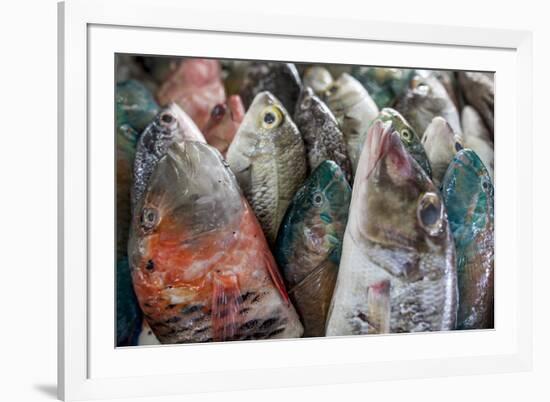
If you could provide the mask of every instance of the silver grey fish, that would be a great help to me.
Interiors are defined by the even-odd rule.
[[[458,72],[458,81],[463,94],[467,102],[475,108],[482,117],[492,136],[494,131],[494,74],[481,72]]]
[[[238,181],[243,192],[253,209],[259,221],[270,244],[274,243],[278,229],[288,206],[298,188],[302,185],[306,177],[307,165],[304,142],[299,131],[287,111],[278,99],[269,92],[260,92],[254,99],[244,118],[227,152],[227,160]]]
[[[360,82],[345,72],[327,88],[322,98],[334,114],[343,132],[353,173],[355,172],[368,129],[371,123],[377,116],[379,112],[377,105],[370,96],[367,90],[362,86]]]
[[[346,145],[343,134],[339,127],[338,123],[330,110],[320,98],[316,96],[311,88],[308,87],[303,89],[297,104],[294,116],[294,120],[303,138],[305,144],[309,165],[310,172],[316,169],[320,164],[326,160],[332,160],[338,164],[344,173],[348,182],[351,183],[352,176],[351,165],[347,153]]]
[[[348,222],[345,233],[338,277],[327,321],[327,336],[448,330],[455,328],[457,313],[457,281],[454,245],[444,205],[439,192],[422,169],[405,149],[397,132],[392,129],[391,123],[376,120],[370,129],[355,178]]]
[[[427,74],[418,74],[411,80],[408,91],[396,102],[395,107],[408,121],[419,135],[423,135],[429,125],[434,117],[439,116],[443,117],[449,124],[455,133],[460,135],[462,131],[461,127],[459,114],[457,109],[443,85],[433,73]]]

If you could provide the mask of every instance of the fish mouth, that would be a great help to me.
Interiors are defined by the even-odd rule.
[[[380,120],[376,120],[368,134],[367,143],[368,160],[367,179],[369,178],[381,159],[386,155],[389,149],[391,133],[393,132],[393,128],[391,122],[384,122]]]

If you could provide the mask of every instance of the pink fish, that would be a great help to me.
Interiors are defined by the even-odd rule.
[[[224,157],[240,125],[244,118],[245,112],[243,104],[239,95],[232,95],[225,104],[221,103],[215,106],[212,110],[210,118],[203,131],[207,143],[217,148]]]
[[[211,116],[212,109],[218,104],[224,103],[226,98],[224,87],[221,78],[221,66],[218,60],[204,59],[200,59],[185,59],[178,66],[168,77],[157,92],[156,96],[159,103],[164,106],[171,102],[175,102],[190,116],[202,132]]]

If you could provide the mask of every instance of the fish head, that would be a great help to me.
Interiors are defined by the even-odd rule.
[[[449,123],[444,118],[437,116],[432,119],[432,121],[426,130],[422,138],[421,142],[430,160],[444,160],[448,163],[452,158],[454,154],[464,148],[463,140],[459,135],[455,134]]]
[[[384,122],[390,122],[393,128],[398,134],[402,143],[407,150],[426,172],[431,177],[431,169],[427,155],[426,155],[425,150],[417,133],[405,118],[396,110],[392,108],[385,108],[380,112],[379,119]]]
[[[360,82],[348,73],[342,73],[338,79],[332,82],[324,92],[323,98],[331,108],[337,115],[344,112],[344,111],[361,102],[364,98],[369,96],[367,91]]]
[[[327,115],[332,116],[332,113],[325,103],[317,96],[311,87],[304,87],[301,92],[296,105],[295,116],[295,122],[299,119],[305,124],[307,124],[313,120],[324,121]]]
[[[311,87],[315,93],[320,93],[326,90],[334,80],[331,74],[326,68],[319,66],[311,66],[305,70],[303,78],[303,83],[304,87]]]
[[[329,250],[339,250],[342,236],[347,222],[349,205],[351,198],[351,188],[342,170],[334,161],[326,160],[319,165],[311,174],[295,197],[291,208],[294,208],[296,217],[303,222],[303,227],[308,229],[306,234],[307,240],[306,245],[310,250],[319,254],[325,253]]]
[[[196,244],[230,241],[239,224],[244,208],[241,193],[233,175],[217,150],[204,143],[193,141],[172,144],[159,162],[150,180],[142,200],[134,215],[128,250],[132,262],[132,266],[147,270],[147,262],[152,259],[158,265],[169,269],[168,259],[185,249],[201,248]],[[153,252],[157,258],[151,258]]]
[[[284,150],[301,138],[297,129],[283,105],[277,98],[268,91],[258,93],[246,113],[233,141],[229,147],[227,157],[233,171],[238,176],[246,172],[254,158],[264,155],[272,157],[276,149]]]
[[[441,250],[447,246],[448,238],[448,230],[444,204],[441,196],[422,168],[407,151],[398,132],[394,130],[391,123],[377,120],[371,126],[356,174],[352,204],[356,210],[352,210],[348,227],[357,243],[363,246],[375,244],[383,250],[392,251],[384,254],[387,258],[379,263],[390,267],[400,267],[404,269],[418,268],[419,255],[435,248]]]
[[[474,226],[484,227],[492,223],[494,206],[494,189],[490,175],[486,167],[476,153],[470,149],[463,149],[456,154],[451,162],[442,182],[442,192],[450,219],[452,225],[458,227],[469,221],[473,222]]]

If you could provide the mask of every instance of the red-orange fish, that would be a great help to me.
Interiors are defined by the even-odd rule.
[[[295,311],[290,303],[279,272],[257,219],[242,194],[233,175],[218,152],[209,145],[186,140],[183,144],[173,144],[159,162],[132,223],[129,244],[129,250],[134,288],[146,320],[161,343],[177,343],[300,337],[304,330]]]
[[[212,109],[211,116],[206,126],[203,131],[207,142],[219,150],[224,157],[234,137],[240,125],[244,118],[245,112],[243,104],[239,95],[234,95],[229,97],[225,104],[218,104]]]
[[[159,103],[163,106],[173,101],[177,103],[193,120],[202,132],[210,118],[212,109],[218,104],[224,103],[226,98],[224,86],[221,77],[221,66],[218,60],[204,59],[184,59],[178,66],[168,77],[158,90],[156,95]]]

